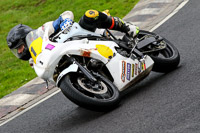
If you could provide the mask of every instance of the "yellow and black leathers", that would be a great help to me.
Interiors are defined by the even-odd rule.
[[[79,22],[80,26],[84,28],[85,29],[92,31],[95,31],[97,27],[98,28],[102,28],[114,30],[120,31],[126,33],[131,30],[130,29],[129,26],[126,25],[121,19],[117,17],[113,17],[99,11],[95,10],[89,10],[85,12],[84,17],[83,15]]]

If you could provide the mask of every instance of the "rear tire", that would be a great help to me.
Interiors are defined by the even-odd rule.
[[[154,60],[154,62],[153,71],[165,73],[173,70],[177,68],[177,67],[180,62],[180,55],[177,49],[171,42],[164,38],[163,37],[163,41],[162,42],[166,44],[166,48],[162,50],[156,52],[150,53],[147,54]],[[141,37],[146,35],[155,36],[157,35],[154,33],[153,33],[146,31],[141,30],[138,36]]]
[[[61,90],[66,97],[76,104],[87,109],[95,111],[108,111],[114,108],[118,105],[120,101],[120,97],[118,89],[107,79],[100,75],[94,77],[98,79],[98,82],[94,83],[85,78],[83,74],[76,73],[72,73],[67,75],[61,80],[60,86]]]

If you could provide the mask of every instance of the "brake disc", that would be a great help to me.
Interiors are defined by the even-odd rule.
[[[97,94],[105,94],[108,90],[107,86],[101,81],[99,82],[101,83],[96,84],[95,82],[95,85],[91,85],[90,83],[90,86],[85,83],[84,84],[84,80],[87,80],[84,78],[78,78],[78,84],[85,90],[92,93]],[[100,87],[101,88],[96,88],[96,87]]]

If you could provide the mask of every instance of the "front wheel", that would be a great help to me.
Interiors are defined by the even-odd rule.
[[[164,73],[167,72],[174,70],[178,65],[180,61],[180,55],[177,49],[171,42],[166,39],[162,37],[163,39],[159,44],[158,46],[148,47],[144,49],[142,49],[143,52],[147,54],[154,60],[154,64],[153,71],[160,72]],[[141,30],[138,36],[139,39],[146,39],[152,37],[157,37],[159,36],[151,32]]]
[[[120,101],[120,97],[118,89],[107,79],[100,75],[95,75],[95,78],[99,81],[95,82],[92,82],[86,78],[83,74],[79,73],[72,73],[67,75],[61,80],[60,87],[64,95],[68,98],[73,102],[78,105],[87,109],[95,111],[107,111],[112,109],[118,105]]]

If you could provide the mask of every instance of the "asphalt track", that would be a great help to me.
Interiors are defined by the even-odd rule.
[[[199,84],[200,78],[200,66],[199,62],[200,40],[200,4],[198,0],[191,0],[181,10],[156,30],[155,32],[165,37],[172,42],[179,49],[181,57],[181,62],[179,68],[167,74],[151,73],[148,78],[136,86],[132,87],[124,97],[120,106],[111,112],[103,113],[94,112],[83,109],[77,106],[64,97],[62,93],[58,93],[49,99],[36,106],[27,112],[0,127],[0,132],[4,133],[21,132],[28,133],[37,132],[50,132],[91,133],[89,132],[98,133],[107,132],[120,133],[124,132],[137,133],[200,133],[200,89]]]

